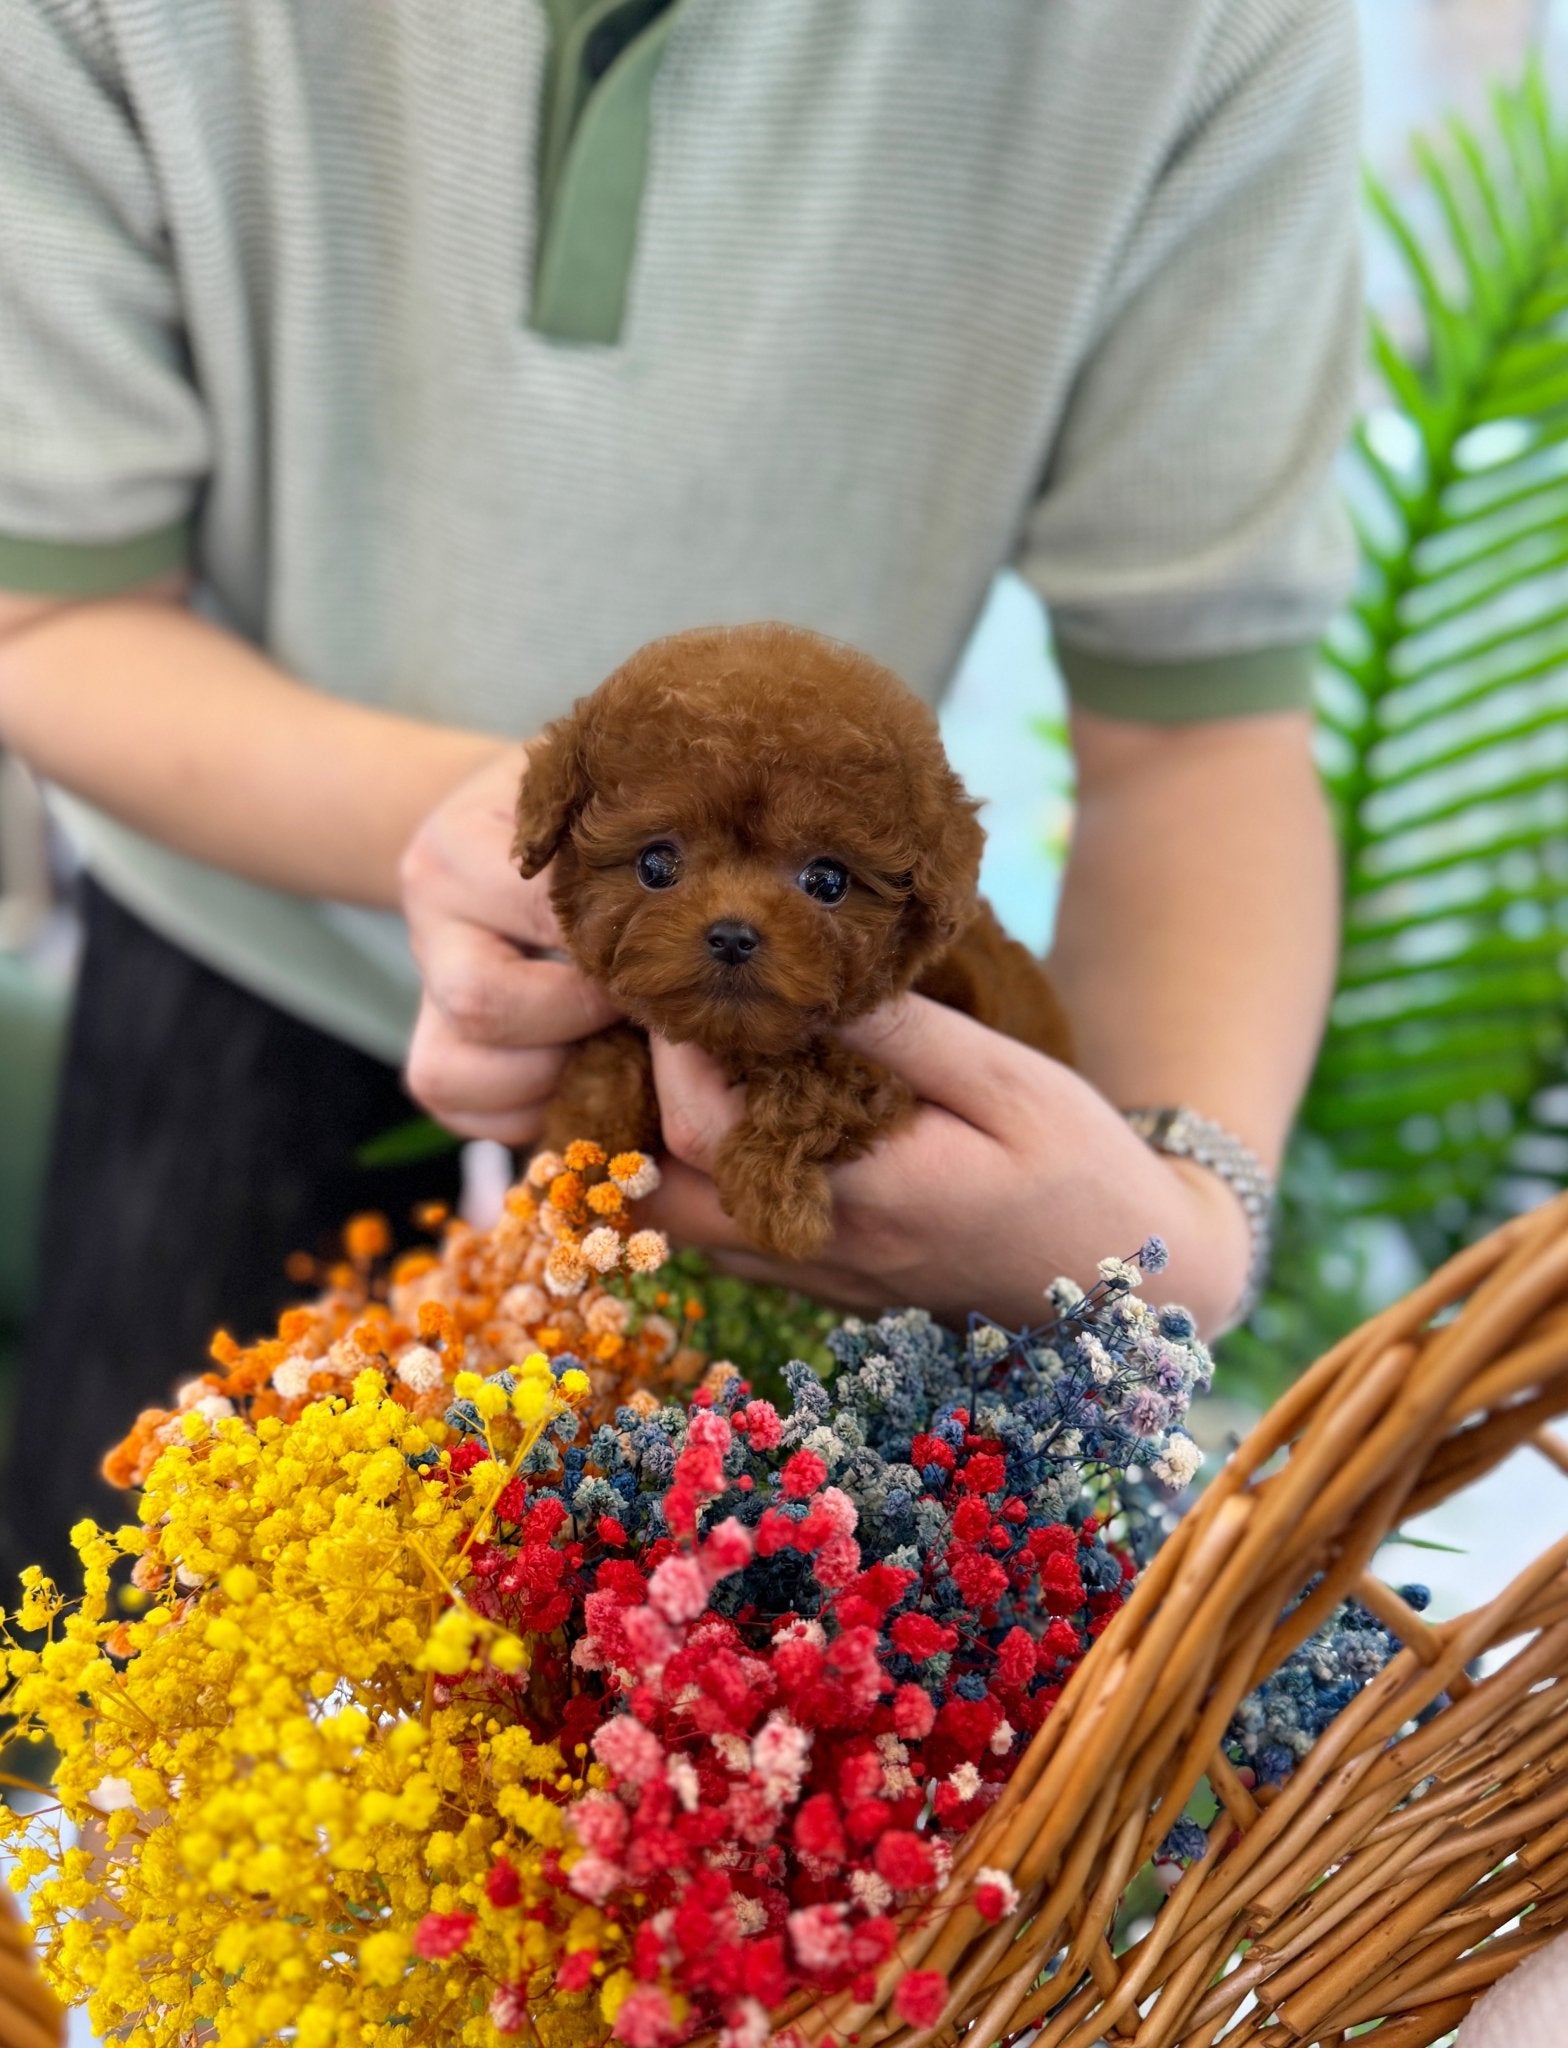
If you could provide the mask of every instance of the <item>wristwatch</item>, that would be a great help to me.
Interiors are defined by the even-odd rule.
[[[1186,1107],[1135,1108],[1124,1113],[1129,1126],[1154,1149],[1171,1156],[1189,1159],[1209,1170],[1230,1187],[1245,1212],[1251,1240],[1251,1255],[1245,1288],[1233,1316],[1236,1323],[1245,1322],[1255,1306],[1267,1275],[1272,1247],[1272,1226],[1276,1192],[1273,1178],[1250,1147],[1218,1123]]]

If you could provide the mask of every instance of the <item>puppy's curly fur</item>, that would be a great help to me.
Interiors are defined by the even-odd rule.
[[[830,1227],[826,1166],[858,1155],[913,1114],[908,1087],[836,1041],[832,1029],[912,987],[1060,1060],[1071,1057],[1065,1018],[1039,962],[1004,933],[976,889],[983,836],[973,804],[947,762],[933,715],[896,676],[859,652],[811,633],[774,624],[687,632],[645,646],[534,744],[518,801],[515,858],[526,877],[553,863],[550,894],[572,955],[632,1021],[587,1040],[570,1055],[547,1124],[551,1144],[585,1132],[616,1149],[655,1146],[660,1135],[645,1032],[702,1045],[747,1092],[746,1116],[724,1144],[714,1172],[725,1207],[751,1242],[794,1259],[819,1251]]]

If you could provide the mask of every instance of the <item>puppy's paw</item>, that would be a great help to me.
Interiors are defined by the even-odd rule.
[[[556,1150],[575,1139],[592,1139],[611,1153],[655,1149],[659,1139],[659,1115],[646,1036],[630,1025],[614,1025],[576,1044],[569,1053],[546,1112],[543,1143]]]
[[[793,1261],[809,1260],[823,1249],[831,1232],[831,1196],[824,1167],[790,1147],[782,1148],[756,1129],[743,1124],[728,1138],[715,1163],[714,1177],[721,1203],[751,1244],[762,1250]]]

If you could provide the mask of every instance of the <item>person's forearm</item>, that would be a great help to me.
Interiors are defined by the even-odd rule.
[[[1333,983],[1338,933],[1338,890],[1333,835],[1310,750],[1307,717],[1283,714],[1164,729],[1078,714],[1073,722],[1080,781],[1079,809],[1050,966],[1074,1027],[1082,1073],[1119,1106],[1183,1104],[1226,1125],[1275,1166],[1313,1063]]]
[[[501,743],[485,736],[416,721],[331,697],[301,684],[240,639],[196,617],[176,600],[143,596],[56,606],[7,598],[0,607],[0,739],[37,772],[182,853],[289,892],[385,906],[399,902],[398,857],[417,823],[455,783],[497,752]]]

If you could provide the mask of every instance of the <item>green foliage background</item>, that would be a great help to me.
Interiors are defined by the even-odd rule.
[[[1345,940],[1332,1016],[1287,1173],[1275,1279],[1250,1328],[1227,1341],[1221,1364],[1266,1395],[1381,1300],[1495,1221],[1568,1183],[1568,135],[1535,65],[1519,84],[1496,90],[1484,131],[1450,120],[1441,139],[1417,141],[1420,199],[1402,210],[1374,181],[1368,203],[1402,255],[1420,312],[1420,336],[1404,343],[1374,320],[1372,355],[1389,400],[1359,426],[1350,490],[1363,552],[1360,588],[1324,650],[1321,759],[1339,820],[1345,871]]]

